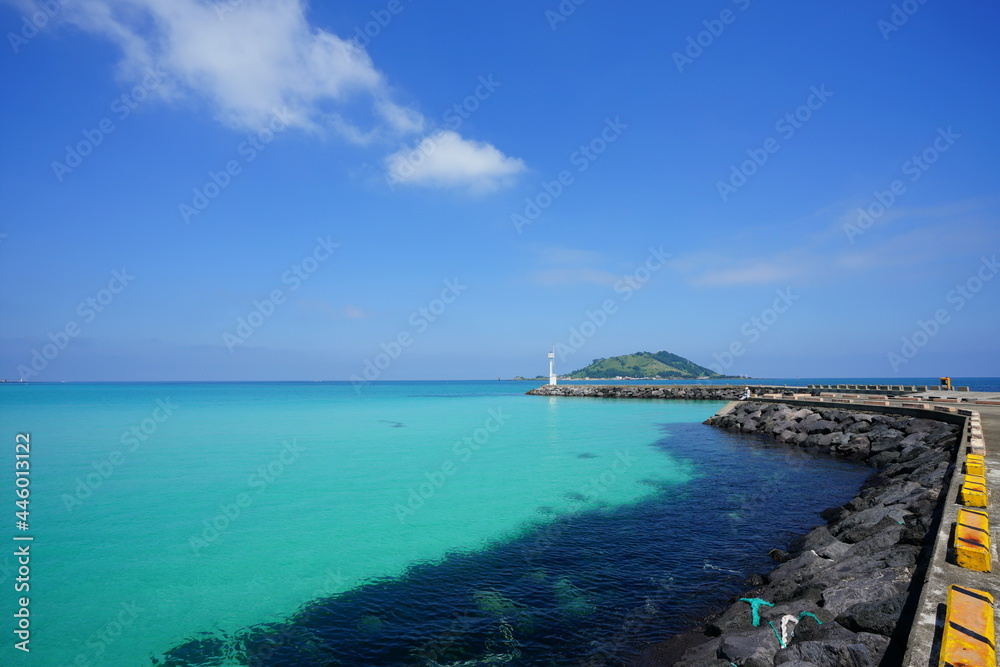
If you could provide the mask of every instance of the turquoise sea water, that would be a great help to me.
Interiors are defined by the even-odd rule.
[[[8,454],[0,497],[8,508],[9,536],[31,536],[30,592],[17,594],[16,541],[0,552],[0,605],[5,621],[3,664],[61,665],[386,664],[478,664],[463,661],[488,658],[491,664],[566,664],[607,644],[623,654],[690,621],[710,603],[739,590],[747,573],[766,568],[765,551],[818,523],[817,510],[849,499],[868,471],[846,462],[814,458],[781,446],[732,436],[699,424],[724,404],[525,397],[530,384],[501,382],[374,383],[358,392],[347,383],[0,385],[0,423]],[[14,446],[16,433],[30,433],[30,528],[15,530]],[[17,599],[30,596],[31,653],[14,650]],[[626,623],[654,597],[663,617]]]

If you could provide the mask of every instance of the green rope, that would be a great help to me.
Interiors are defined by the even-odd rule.
[[[822,621],[814,614],[810,612],[805,611],[805,612],[800,613],[799,618],[801,620],[803,616],[809,616],[813,618],[818,624],[822,624]]]
[[[786,646],[780,635],[779,631],[774,627],[773,620],[767,623],[771,628],[775,635],[781,649],[785,648]]]
[[[775,604],[759,598],[740,598],[740,601],[745,601],[751,605],[752,623],[754,627],[758,627],[760,624],[760,614],[759,610],[760,606],[765,605],[771,607]]]

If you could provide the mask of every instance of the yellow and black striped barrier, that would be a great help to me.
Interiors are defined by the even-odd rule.
[[[982,572],[989,572],[991,568],[991,559],[988,514],[984,511],[975,509],[961,508],[958,512],[953,545],[957,564],[964,568]]]
[[[955,585],[951,585],[948,590],[945,620],[939,663],[940,667],[983,667],[996,665],[996,652],[993,598],[988,592]]]

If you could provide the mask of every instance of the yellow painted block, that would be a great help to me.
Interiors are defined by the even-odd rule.
[[[957,564],[962,567],[976,571],[987,572],[991,571],[991,561],[989,531],[988,514],[982,510],[962,508],[958,510],[954,541],[953,545]]]
[[[994,667],[996,663],[994,608],[994,600],[989,592],[953,585],[948,589],[946,614],[940,654],[939,667]]]
[[[987,488],[984,479],[978,476],[968,475],[961,487],[959,493],[959,501],[966,506],[982,508],[987,508]]]
[[[968,454],[965,464],[965,470],[966,474],[971,475],[983,476],[985,469],[985,461],[983,457],[977,454]]]

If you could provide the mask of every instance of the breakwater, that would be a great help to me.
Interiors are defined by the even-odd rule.
[[[798,408],[778,403],[745,402],[725,414],[710,418],[705,423],[735,432],[758,434],[797,446],[866,462],[878,469],[852,501],[821,513],[827,522],[784,549],[775,549],[771,556],[781,564],[718,617],[708,622],[702,632],[688,635],[677,645],[692,646],[672,663],[684,667],[730,663],[757,666],[799,661],[817,665],[859,665],[900,664],[923,578],[915,575],[929,558],[934,536],[931,528],[958,441],[958,427],[935,420],[829,409]]]
[[[744,396],[745,386],[730,386],[650,385],[544,385],[526,392],[530,395],[541,396],[562,396],[608,398],[669,399],[680,400],[736,400]],[[754,386],[750,388],[752,394],[783,390],[786,388]]]

